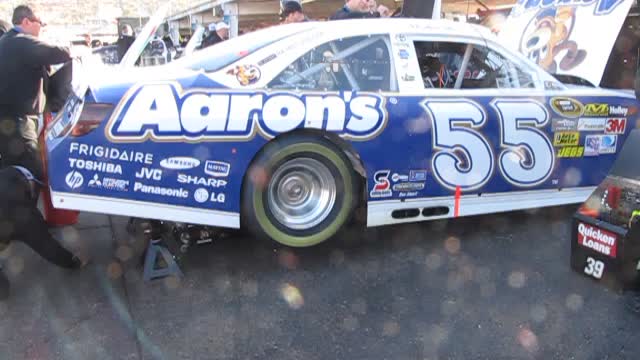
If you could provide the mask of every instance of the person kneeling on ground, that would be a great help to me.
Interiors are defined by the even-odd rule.
[[[18,166],[8,166],[0,170],[0,251],[4,250],[13,241],[21,241],[31,248],[49,262],[61,267],[71,269],[78,269],[85,265],[82,260],[66,249],[50,234],[46,223],[37,206],[37,197],[41,183],[25,168]],[[0,266],[0,300],[6,299],[9,295],[9,281]]]

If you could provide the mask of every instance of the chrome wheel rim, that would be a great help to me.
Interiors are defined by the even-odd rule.
[[[267,203],[277,221],[288,228],[298,230],[310,229],[325,220],[332,210],[336,200],[337,190],[334,178],[327,166],[317,160],[310,158],[296,158],[285,163],[277,169],[270,180],[267,195]]]

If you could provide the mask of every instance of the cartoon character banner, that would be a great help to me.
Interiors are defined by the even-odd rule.
[[[611,51],[624,21],[634,0],[518,0],[507,20],[502,26],[499,36],[505,45],[513,47],[551,73],[579,76],[595,84],[599,85]]]

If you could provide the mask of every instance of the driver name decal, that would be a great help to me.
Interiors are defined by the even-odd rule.
[[[376,136],[385,128],[387,120],[382,97],[374,94],[345,92],[332,94],[295,94],[284,92],[269,93],[261,92],[216,91],[201,89],[182,92],[177,84],[162,83],[143,85],[133,89],[123,98],[106,127],[106,137],[113,142],[142,142],[146,140],[186,142],[237,140],[248,140],[259,134],[268,139],[297,128],[322,129],[352,140],[368,140]]]

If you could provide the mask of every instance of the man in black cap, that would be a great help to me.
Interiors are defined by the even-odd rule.
[[[390,17],[390,11],[386,6],[382,5],[377,6],[375,0],[346,0],[344,6],[329,18],[329,20],[359,19],[368,18]]]
[[[21,241],[31,248],[49,262],[63,268],[76,269],[84,266],[83,261],[63,247],[50,234],[46,223],[37,207],[37,195],[41,184],[26,168],[19,166],[11,166],[0,169],[0,251],[4,250],[12,241]],[[9,282],[0,265],[0,300],[6,299],[9,295]]]
[[[41,28],[45,25],[34,13],[30,7],[22,5],[15,8],[12,20],[14,27],[0,38],[0,114],[0,166],[20,165],[26,168],[38,179],[42,179],[43,169],[40,153],[38,149],[38,118],[43,112],[45,103],[44,94],[49,76],[48,70],[51,65],[65,63],[71,59],[68,49],[52,46],[38,40]]]
[[[286,1],[283,6],[280,14],[280,18],[283,24],[303,22],[308,21],[308,19],[303,12],[301,4],[296,1]]]

